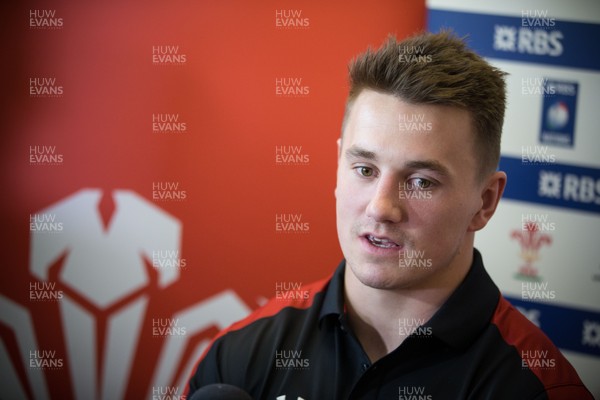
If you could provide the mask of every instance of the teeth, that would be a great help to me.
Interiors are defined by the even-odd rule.
[[[397,244],[387,239],[382,239],[375,237],[371,235],[368,235],[368,240],[374,245],[378,247],[385,248],[390,248],[397,247]]]

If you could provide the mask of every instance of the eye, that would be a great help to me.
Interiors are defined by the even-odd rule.
[[[431,188],[432,184],[432,182],[426,179],[422,178],[415,178],[408,181],[408,188],[418,190],[423,190]]]
[[[368,167],[364,166],[357,166],[359,167],[355,167],[355,169],[360,176],[365,177],[370,177],[374,176],[374,172],[373,168]]]

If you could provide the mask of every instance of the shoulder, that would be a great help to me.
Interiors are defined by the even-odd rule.
[[[245,318],[233,324],[229,327],[218,334],[214,339],[218,339],[231,333],[243,330],[248,330],[263,323],[268,323],[269,320],[279,319],[286,319],[285,310],[291,311],[295,310],[300,311],[308,310],[315,305],[315,301],[319,301],[318,295],[324,292],[330,279],[326,278],[306,285],[300,285],[295,287],[283,286],[276,291],[276,296],[272,298],[264,305],[251,313]]]
[[[535,375],[543,387],[544,394],[559,399],[572,397],[574,393],[582,393],[582,399],[588,398],[584,394],[591,396],[581,381],[576,371],[560,351],[544,333],[524,316],[503,297],[501,296],[493,315],[491,324],[496,327],[503,341],[517,352],[520,363],[520,368],[524,371],[528,370]]]
[[[277,350],[298,342],[299,332],[310,332],[312,327],[317,324],[323,296],[331,278],[326,278],[313,283],[294,287],[285,286],[276,292],[276,296],[241,320],[218,333],[208,346],[198,362],[190,383],[190,389],[194,389],[207,384],[225,382],[241,387],[248,387],[257,382],[248,382],[258,379],[255,372],[259,370],[267,370],[274,361],[273,356]]]

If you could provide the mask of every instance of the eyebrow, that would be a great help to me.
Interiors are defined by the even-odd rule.
[[[373,160],[373,161],[377,160],[377,157],[375,153],[359,147],[357,146],[352,146],[346,150],[346,156],[350,158],[360,158],[364,159]]]
[[[409,169],[418,170],[429,170],[445,176],[449,176],[449,170],[443,165],[439,162],[435,160],[417,160],[411,161],[404,166]]]
[[[407,162],[404,166],[404,168],[412,170],[429,170],[445,176],[450,176],[448,168],[436,160],[414,160]],[[345,151],[346,157],[358,159],[364,159],[373,161],[377,161],[377,156],[375,152],[367,150],[357,146],[352,146]]]

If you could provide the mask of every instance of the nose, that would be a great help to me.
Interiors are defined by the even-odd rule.
[[[378,222],[396,223],[401,221],[403,213],[401,209],[401,205],[399,193],[399,187],[397,181],[391,178],[385,178],[381,177],[378,182],[373,196],[369,202],[366,210],[367,216]]]

